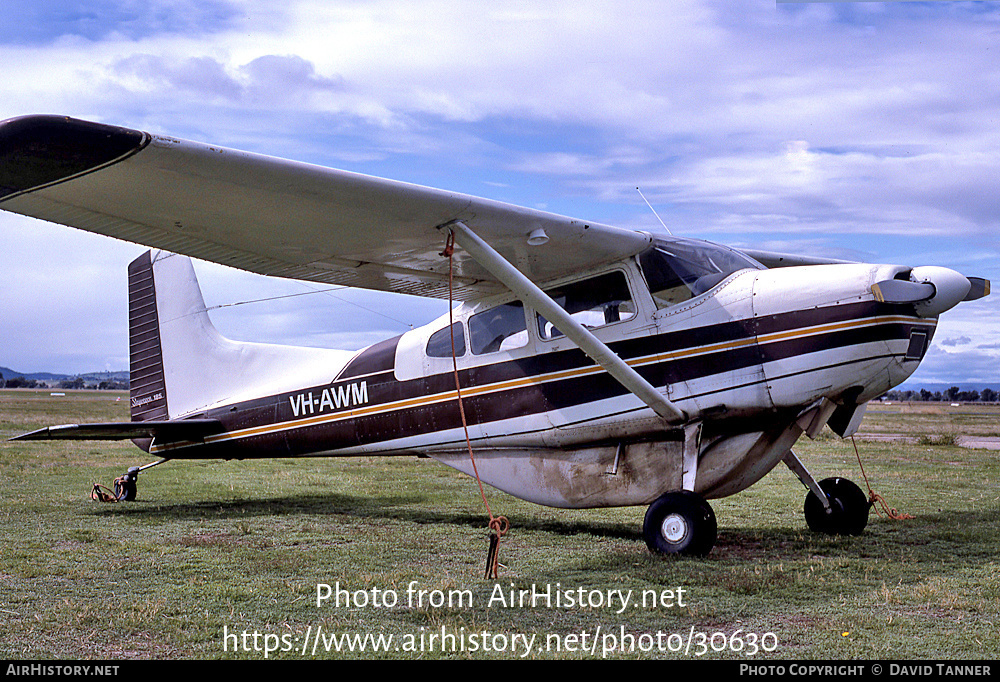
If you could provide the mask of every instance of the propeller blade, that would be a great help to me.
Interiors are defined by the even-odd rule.
[[[990,294],[990,280],[977,277],[967,277],[971,285],[970,291],[964,299],[964,301],[970,301],[979,299]]]
[[[930,299],[935,295],[936,290],[933,284],[891,279],[873,284],[871,290],[878,302],[899,303],[913,303]]]

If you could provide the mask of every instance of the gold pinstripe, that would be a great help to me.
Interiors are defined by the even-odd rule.
[[[896,315],[877,317],[823,324],[726,342],[721,342],[669,352],[653,354],[627,360],[631,367],[640,367],[665,361],[690,358],[755,345],[761,345],[833,332],[901,322],[935,326],[937,321]],[[455,390],[440,393],[332,413],[232,431],[205,437],[204,444],[210,444],[332,423],[349,419],[456,400]],[[472,397],[602,373],[604,369],[597,365],[503,381],[476,387],[462,388],[463,397]],[[176,442],[151,447],[151,452],[163,452],[202,444],[195,442]]]

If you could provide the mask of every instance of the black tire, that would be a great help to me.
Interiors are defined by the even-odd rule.
[[[137,484],[133,481],[116,481],[114,486],[116,498],[120,501],[133,501],[136,499],[137,491]]]
[[[835,477],[823,480],[819,484],[830,500],[831,508],[829,514],[817,496],[812,491],[807,495],[804,506],[804,512],[808,526],[812,531],[835,535],[858,535],[862,533],[867,524],[871,504],[862,490],[848,479]]]
[[[137,485],[138,469],[134,467],[129,469],[127,473],[115,481],[114,486],[115,497],[120,501],[135,501],[137,494]]]
[[[678,554],[694,556],[703,556],[709,553],[714,546],[717,536],[717,524],[714,512],[709,504],[700,496],[692,492],[682,490],[664,494],[650,505],[645,515],[643,527],[643,533],[647,546],[652,552],[662,554]]]

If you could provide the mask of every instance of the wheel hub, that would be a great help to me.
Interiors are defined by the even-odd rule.
[[[672,543],[680,542],[685,536],[687,532],[687,523],[683,516],[676,514],[671,514],[665,517],[661,525],[661,533],[666,540]]]

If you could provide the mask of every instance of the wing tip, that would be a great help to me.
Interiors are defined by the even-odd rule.
[[[101,168],[133,154],[148,144],[150,136],[142,131],[76,119],[59,115],[38,114],[11,118],[0,122],[0,201]]]

